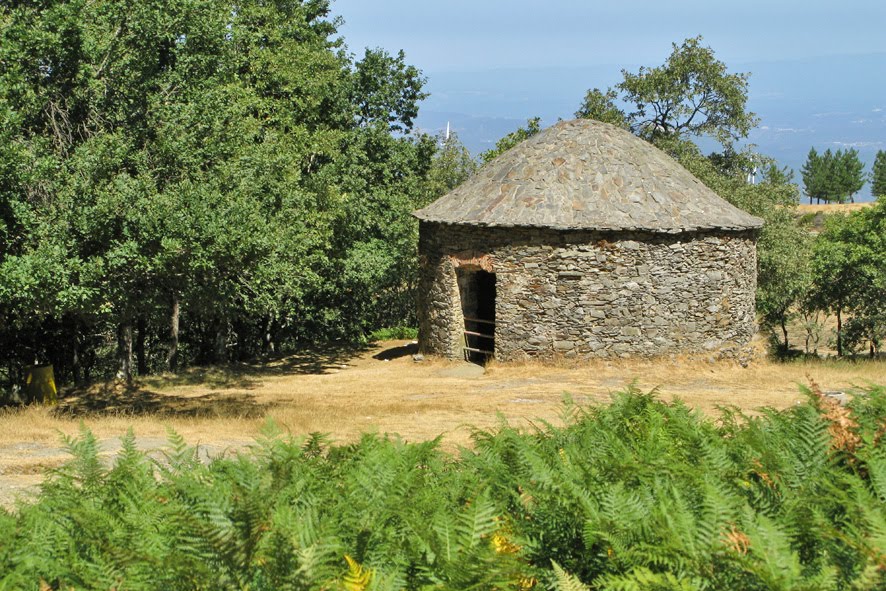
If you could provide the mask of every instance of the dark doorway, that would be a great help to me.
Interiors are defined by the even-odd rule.
[[[496,274],[481,270],[457,268],[457,276],[462,309],[465,321],[464,332],[464,345],[465,358],[469,361],[477,363],[484,363],[494,355],[495,316],[496,300]]]

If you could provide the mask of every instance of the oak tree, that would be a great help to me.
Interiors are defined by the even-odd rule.
[[[747,136],[758,120],[755,114],[747,110],[747,89],[748,73],[729,73],[725,64],[716,59],[712,49],[702,45],[702,37],[698,36],[673,45],[672,52],[663,65],[656,67],[641,67],[635,74],[622,69],[623,81],[605,92],[595,89],[588,92],[576,115],[617,123],[623,120],[615,103],[616,99],[633,106],[633,110],[624,115],[623,119],[633,132],[651,141],[672,137],[703,136],[713,137],[725,147],[730,146],[733,141]]]

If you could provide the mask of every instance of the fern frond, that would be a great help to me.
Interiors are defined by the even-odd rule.
[[[344,557],[348,567],[347,573],[343,577],[340,584],[343,591],[366,591],[372,582],[374,577],[374,573],[371,569],[367,569],[358,563],[352,558],[345,553]]]
[[[594,584],[609,591],[702,591],[707,587],[703,579],[695,577],[682,577],[670,572],[663,572],[659,573],[643,567],[638,567],[626,573],[603,576]]]
[[[555,591],[590,591],[591,588],[583,583],[575,576],[566,572],[557,562],[553,561],[551,562],[555,577]]]
[[[99,457],[99,443],[91,431],[81,422],[79,428],[79,437],[62,436],[66,451],[74,457],[58,471],[59,474],[65,474],[82,487],[94,487],[100,484],[105,473],[105,469]]]
[[[483,540],[495,532],[498,526],[497,519],[497,507],[485,492],[475,498],[469,507],[458,515],[455,527],[456,543],[460,549],[472,548],[481,544]]]

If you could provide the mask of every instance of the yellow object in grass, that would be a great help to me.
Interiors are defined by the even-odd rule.
[[[25,390],[30,401],[40,401],[44,404],[50,405],[58,403],[57,395],[57,391],[54,379],[53,365],[45,365],[43,366],[34,366],[29,368],[26,375],[25,386]]]

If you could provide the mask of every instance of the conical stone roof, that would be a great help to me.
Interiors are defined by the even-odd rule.
[[[624,130],[602,122],[581,119],[557,123],[496,158],[456,189],[414,214],[418,219],[442,223],[502,227],[531,227],[672,233],[717,229],[737,231],[762,227],[763,220],[738,209],[721,198],[665,153]]]

